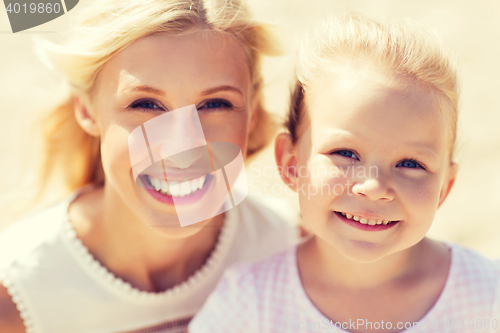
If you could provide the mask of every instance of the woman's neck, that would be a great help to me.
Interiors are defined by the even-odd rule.
[[[215,246],[223,221],[223,215],[216,216],[210,223],[211,227],[203,228],[193,235],[183,238],[169,238],[149,226],[130,210],[113,189],[104,187],[80,196],[70,207],[70,218],[80,238],[94,256],[98,260],[114,274],[141,290],[155,292],[166,290],[184,281],[203,265]]]

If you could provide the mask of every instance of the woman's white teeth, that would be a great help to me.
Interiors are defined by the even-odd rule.
[[[199,178],[188,181],[181,182],[171,181],[167,183],[164,179],[160,179],[149,176],[147,176],[149,182],[155,189],[157,191],[170,196],[178,196],[180,197],[189,195],[198,190],[202,188],[205,182],[206,176],[199,177]]]
[[[339,212],[341,215],[349,219],[357,221],[361,223],[361,224],[376,225],[384,224],[385,225],[390,223],[392,221],[386,220],[374,220],[361,217],[345,213],[341,212]]]

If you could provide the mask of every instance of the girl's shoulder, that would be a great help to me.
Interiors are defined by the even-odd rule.
[[[296,256],[296,245],[284,251],[277,253],[258,262],[250,263],[237,263],[226,270],[216,288],[209,297],[202,308],[189,325],[189,332],[258,332],[275,319],[273,314],[278,313],[285,306],[293,303],[294,294],[301,285],[297,277]],[[270,316],[274,318],[266,318]]]
[[[474,250],[455,244],[448,244],[452,251],[452,262],[446,288],[448,292],[444,294],[449,297],[442,297],[447,300],[443,302],[449,310],[457,315],[466,316],[490,316],[494,314],[500,314],[500,262],[488,259]]]
[[[491,260],[474,250],[457,244],[448,244],[452,251],[452,265],[454,265],[454,271],[458,276],[470,278],[476,280],[481,279],[484,283],[484,280],[490,280],[493,282],[500,282],[500,261]]]

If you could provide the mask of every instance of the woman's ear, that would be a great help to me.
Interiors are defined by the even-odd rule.
[[[99,128],[96,121],[95,116],[90,110],[90,102],[86,95],[75,95],[73,98],[75,116],[78,123],[83,130],[90,135],[95,137],[99,137],[100,133]]]
[[[452,188],[454,184],[458,170],[458,166],[456,162],[451,162],[448,170],[447,173],[445,181],[441,190],[439,200],[438,206],[439,208],[448,195]]]
[[[250,108],[251,111],[249,123],[249,128],[248,133],[252,133],[256,126],[259,118],[262,112],[261,108],[261,103],[257,101],[253,102]]]
[[[275,144],[275,156],[279,171],[280,171],[280,175],[285,184],[290,187],[293,191],[297,191],[298,187],[298,182],[297,161],[296,152],[290,134],[286,133],[281,133],[276,137]]]

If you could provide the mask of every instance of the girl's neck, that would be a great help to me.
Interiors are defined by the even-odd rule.
[[[374,262],[368,263],[356,262],[347,258],[330,245],[317,237],[313,237],[301,245],[298,252],[298,261],[301,271],[309,270],[315,272],[321,284],[345,288],[353,290],[372,289],[394,283],[403,283],[407,280],[413,280],[416,276],[427,275],[425,271],[434,266],[431,261],[443,262],[447,258],[448,252],[445,246],[425,238],[415,245],[405,250],[394,253]]]
[[[216,216],[210,225],[215,227],[203,228],[197,233],[185,238],[169,238],[156,231],[138,218],[125,204],[113,189],[104,187],[82,195],[70,206],[70,218],[79,236],[92,254],[109,270],[116,275],[141,290],[159,292],[170,288],[184,281],[203,265],[215,246],[223,221],[223,215]]]

